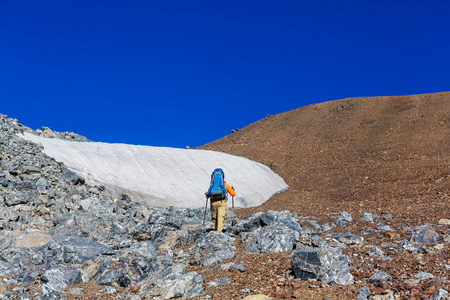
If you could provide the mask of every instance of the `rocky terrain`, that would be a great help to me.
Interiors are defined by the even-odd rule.
[[[204,299],[447,299],[449,290],[450,250],[449,211],[450,93],[417,96],[347,99],[313,105],[282,114],[268,117],[204,147],[246,157],[266,164],[283,177],[291,188],[256,208],[229,210],[224,233],[213,232],[208,211],[204,220],[204,209],[149,207],[135,202],[126,195],[113,199],[102,186],[89,186],[84,179],[43,153],[40,146],[16,136],[24,131],[55,138],[89,141],[73,133],[56,133],[47,128],[35,132],[4,115],[0,115],[0,299],[166,299],[179,298]]]

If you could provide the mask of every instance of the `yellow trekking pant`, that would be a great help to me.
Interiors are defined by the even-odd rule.
[[[222,200],[218,201],[211,201],[211,216],[214,223],[215,230],[219,232],[223,232],[223,224],[226,213],[227,205],[227,201],[225,200]]]

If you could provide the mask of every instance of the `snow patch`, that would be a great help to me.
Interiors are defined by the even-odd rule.
[[[225,173],[225,180],[236,189],[235,207],[251,207],[260,205],[275,194],[288,189],[287,185],[281,177],[264,165],[245,158],[215,151],[131,145],[127,144],[115,144],[96,142],[74,142],[40,137],[29,133],[25,133],[21,137],[40,144],[44,147],[44,153],[63,163],[70,169],[83,177],[90,185],[104,185],[117,198],[121,193],[130,195],[133,200],[142,202],[151,206],[160,207],[174,206],[179,207],[204,207],[206,199],[204,194],[209,187],[211,173],[216,168],[222,168]]]

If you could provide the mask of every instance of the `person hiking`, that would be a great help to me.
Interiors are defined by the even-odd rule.
[[[222,169],[218,168],[213,171],[211,175],[211,181],[210,186],[208,190],[205,194],[207,199],[210,199],[211,215],[214,225],[216,231],[221,232],[223,231],[223,222],[226,214],[228,197],[227,196],[229,193],[233,198],[236,194],[236,192],[224,179],[225,175]]]

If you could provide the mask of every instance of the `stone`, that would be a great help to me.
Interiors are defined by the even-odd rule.
[[[326,246],[327,242],[324,239],[317,235],[315,235],[311,237],[311,245],[315,247],[321,247]]]
[[[214,231],[210,232],[204,233],[197,237],[194,246],[195,250],[195,255],[194,259],[189,263],[192,265],[198,265],[209,266],[214,265],[219,263],[225,259],[230,259],[234,257],[235,253],[235,247],[231,245],[236,239],[223,233],[221,233]]]
[[[192,297],[200,295],[204,293],[202,286],[203,277],[195,272],[185,273],[186,267],[181,264],[176,264],[172,266],[161,270],[154,276],[148,278],[141,283],[141,287],[139,294],[144,297],[159,297],[166,299],[185,297]]]
[[[59,292],[66,288],[67,286],[67,282],[62,271],[58,269],[52,269],[45,271],[43,275],[41,277],[41,284],[42,288],[47,294],[53,292]]]
[[[338,217],[336,221],[335,221],[332,223],[336,226],[344,226],[349,222],[353,222],[353,219],[350,213],[346,212],[341,212]]]
[[[67,169],[64,174],[63,177],[63,179],[75,185],[81,185],[85,183],[85,179],[73,172]]]
[[[349,270],[347,257],[343,254],[341,248],[325,247],[319,248],[297,248],[290,256],[290,261],[296,278],[304,280],[313,279],[317,278],[323,282],[326,286],[335,284],[342,285],[353,284],[354,280]]]
[[[40,174],[42,170],[41,169],[34,166],[23,166],[22,169],[22,173],[27,174],[33,174],[37,173]]]
[[[266,212],[262,212],[247,216],[242,220],[240,227],[241,227],[240,232],[250,232],[262,227],[269,225],[281,225],[296,231],[302,232],[302,228],[300,224],[296,221],[295,216],[292,212],[286,211],[268,211]]]
[[[424,244],[435,243],[439,241],[439,235],[431,226],[427,225],[424,225],[417,228],[414,231],[411,238],[411,242],[418,244]]]
[[[255,295],[251,295],[244,298],[242,299],[245,300],[271,300],[272,298],[263,294],[259,294]]]
[[[224,286],[230,283],[233,280],[230,278],[219,278],[214,280],[210,282],[209,281],[206,285],[206,288],[216,287],[220,286]]]
[[[102,291],[103,293],[108,294],[114,293],[118,291],[117,290],[115,287],[110,286],[106,286]]]
[[[379,248],[378,247],[374,247],[372,248],[366,253],[370,256],[375,256],[380,257],[384,256],[384,252]]]
[[[438,223],[440,225],[450,225],[450,219],[440,219]]]
[[[395,231],[388,225],[381,225],[383,226],[378,226],[377,229],[381,231],[389,231],[387,232]]]
[[[288,252],[293,250],[300,237],[300,233],[287,227],[279,225],[267,225],[267,226],[260,228],[248,233],[241,233],[242,241],[246,246],[246,251],[250,253],[267,253],[284,252]]]
[[[63,272],[64,280],[67,284],[71,285],[74,284],[78,284],[83,282],[82,271],[83,270],[77,269],[71,269],[67,270],[64,270]]]
[[[449,294],[446,290],[442,289],[437,289],[433,294],[431,299],[434,300],[446,300],[450,299]]]
[[[396,298],[393,293],[392,291],[388,290],[384,292],[386,293],[384,294],[378,295],[374,295],[369,298],[372,300],[396,300]]]
[[[378,272],[371,276],[368,281],[370,283],[380,283],[384,281],[392,281],[392,277],[386,273],[382,271],[378,271]]]
[[[9,183],[9,182],[10,181],[5,178],[0,177],[0,185],[4,187],[8,187]]]
[[[38,249],[47,253],[47,257],[52,260],[54,264],[58,264],[58,262],[73,263],[81,264],[87,261],[95,258],[101,255],[114,255],[114,250],[106,246],[91,239],[81,237],[65,236],[61,236],[52,239],[52,240],[43,246],[39,247]]]
[[[434,278],[434,275],[433,275],[429,273],[423,272],[419,272],[419,273],[414,275],[414,279],[415,278],[419,281],[425,280],[428,279]]]
[[[40,231],[35,231],[27,234],[21,239],[16,242],[16,247],[24,247],[29,248],[38,246],[42,246],[49,242],[52,238],[52,236],[44,233]]]
[[[320,232],[321,231],[321,227],[316,220],[310,220],[308,219],[301,222],[301,227],[304,229],[309,229],[311,232],[316,233]]]
[[[358,290],[358,294],[356,300],[366,300],[370,298],[368,297],[372,295],[368,287],[366,286],[364,286],[359,289]]]
[[[38,198],[38,194],[37,193],[33,191],[27,192],[23,192],[15,190],[10,193],[5,197],[4,196],[4,201],[5,205],[10,206],[15,206],[21,204],[26,204],[31,201]]]
[[[337,233],[330,235],[334,238],[340,242],[345,244],[348,245],[360,244],[363,243],[364,239],[364,238],[354,234],[350,232],[346,232],[348,233]]]
[[[83,289],[81,288],[69,288],[69,292],[67,293],[74,295],[82,295],[83,293]]]
[[[383,220],[392,220],[392,216],[389,214],[382,214],[381,216]]]
[[[371,213],[364,213],[362,217],[361,216],[360,221],[367,222],[373,222],[374,218],[374,215]]]

